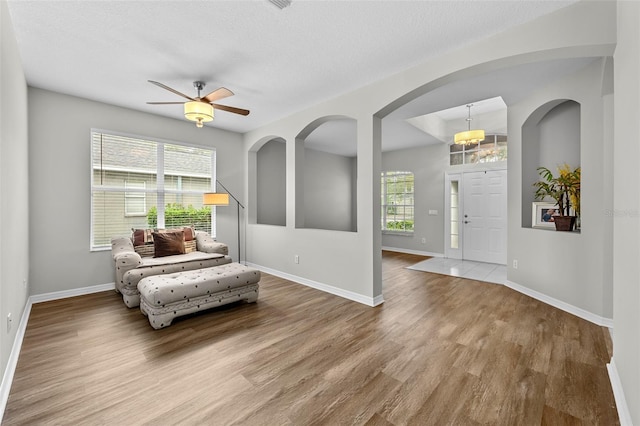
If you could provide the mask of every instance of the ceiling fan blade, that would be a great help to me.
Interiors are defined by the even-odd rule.
[[[158,82],[150,80],[147,81],[162,88],[185,98],[193,101],[195,99],[184,94],[170,87]]]
[[[251,112],[248,110],[242,109],[223,105],[211,103],[212,106],[216,109],[217,109],[233,113],[238,114],[245,116],[249,114]]]
[[[147,102],[147,104],[156,105],[160,105],[177,104],[184,104],[184,102]]]
[[[234,95],[234,93],[228,89],[223,87],[222,87],[213,91],[201,99],[208,101],[206,102],[211,102],[228,97]]]

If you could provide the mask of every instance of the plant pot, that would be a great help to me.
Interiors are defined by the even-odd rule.
[[[573,231],[576,219],[576,216],[554,216],[554,220],[556,231]]]

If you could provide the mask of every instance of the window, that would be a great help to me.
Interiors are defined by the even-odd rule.
[[[125,216],[142,215],[146,215],[146,195],[144,191],[146,186],[146,181],[125,181],[124,183],[125,187]],[[138,189],[142,192],[131,192],[132,189]]]
[[[403,233],[413,233],[414,225],[414,177],[413,173],[404,171],[387,171],[381,173],[381,195],[382,197],[381,204],[382,209],[381,216],[382,221],[381,226],[382,231],[387,231]]]
[[[485,140],[477,144],[467,145],[460,145],[452,144],[450,147],[450,165],[458,165],[497,162],[507,160],[507,135],[502,135],[493,134],[491,135],[486,135]]]
[[[91,136],[92,152],[91,250],[109,248],[111,238],[115,236],[130,235],[132,228],[169,228],[181,226],[190,226],[215,234],[215,218],[210,207],[202,205],[202,194],[211,190],[215,177],[215,150],[132,136],[127,136],[92,129]]]

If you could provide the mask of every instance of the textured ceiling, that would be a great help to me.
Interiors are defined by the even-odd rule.
[[[195,94],[191,81],[202,80],[208,83],[204,93],[223,85],[237,94],[219,103],[250,109],[248,118],[220,111],[210,126],[241,132],[246,132],[320,102],[383,78],[434,57],[571,4],[575,1],[484,1],[480,0],[452,1],[322,1],[294,0],[291,6],[281,10],[265,0],[245,1],[71,1],[38,1],[8,0],[9,7],[28,83],[33,86],[180,119],[182,112],[180,105],[148,106],[145,101],[177,101],[181,98],[148,83],[149,79],[159,81],[187,94]]]

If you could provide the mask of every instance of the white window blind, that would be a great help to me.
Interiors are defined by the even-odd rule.
[[[140,215],[146,215],[146,194],[144,191],[146,188],[146,181],[125,181],[125,216]],[[137,189],[143,190],[140,192],[133,192]]]
[[[211,191],[215,180],[215,150],[133,136],[126,136],[104,131],[92,130],[91,135],[92,200],[91,211],[91,249],[109,248],[111,237],[130,235],[132,228],[170,228],[190,225],[215,235],[215,215],[210,207],[202,205],[202,193]]]

